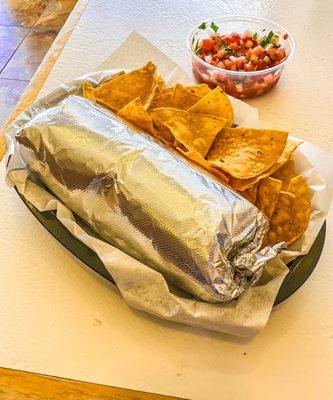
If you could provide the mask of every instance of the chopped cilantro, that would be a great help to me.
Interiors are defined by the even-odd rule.
[[[257,32],[255,33],[254,33],[252,37],[254,37],[252,38],[256,40],[258,37],[259,36]]]
[[[222,42],[221,47],[224,51],[225,51],[226,55],[230,55],[233,54],[232,50],[228,48],[228,47],[225,42]]]
[[[234,123],[234,125],[233,123],[231,127],[233,128],[237,128],[239,125]]]
[[[203,30],[206,29],[206,23],[204,22],[200,24],[198,28]]]
[[[260,43],[261,46],[264,47],[269,43],[270,43],[270,42],[274,35],[273,31],[270,31],[263,39]]]
[[[218,31],[219,27],[213,22],[211,22],[210,26],[212,30],[216,33]]]

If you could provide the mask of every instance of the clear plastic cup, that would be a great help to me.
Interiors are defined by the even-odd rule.
[[[209,33],[205,30],[199,29],[198,25],[190,31],[187,41],[187,46],[191,53],[192,57],[192,68],[194,77],[198,83],[206,83],[212,88],[219,86],[227,93],[236,98],[246,98],[258,96],[271,90],[278,82],[284,68],[294,56],[295,50],[295,41],[288,31],[277,23],[265,19],[242,16],[223,16],[204,21],[208,27],[213,21],[219,28],[218,33],[227,34],[235,32],[241,34],[248,30],[252,32],[261,32],[264,28],[266,32],[272,31],[282,38],[286,33],[288,36],[286,40],[281,40],[287,57],[282,63],[267,69],[256,71],[234,71],[222,69],[209,64],[203,60],[194,53],[195,46],[198,40],[200,41],[209,37]]]

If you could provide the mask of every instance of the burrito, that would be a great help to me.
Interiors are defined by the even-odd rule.
[[[38,110],[17,134],[16,141],[21,158],[32,174],[39,180],[104,240],[159,272],[172,284],[198,299],[211,302],[227,302],[237,297],[258,280],[267,261],[276,255],[275,248],[261,246],[269,227],[268,219],[252,204],[236,192],[190,164],[175,153],[163,147],[150,136],[125,123],[111,112],[79,96],[72,95],[50,108]]]

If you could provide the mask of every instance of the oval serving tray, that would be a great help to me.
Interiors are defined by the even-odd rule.
[[[115,284],[113,279],[96,253],[72,235],[59,221],[53,212],[40,212],[33,206],[17,191],[21,199],[32,213],[39,221],[51,234],[58,241],[68,250],[85,264],[89,267],[108,280]],[[283,282],[276,298],[274,306],[279,304],[289,297],[305,283],[315,268],[321,255],[325,240],[326,230],[326,223],[324,223],[317,237],[308,254],[298,257],[288,265],[290,271]]]

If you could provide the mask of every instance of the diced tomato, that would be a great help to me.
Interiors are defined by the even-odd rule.
[[[254,54],[252,54],[250,58],[251,63],[255,66],[256,65],[258,65],[258,57]]]
[[[226,35],[224,38],[224,43],[225,41],[226,45],[228,45],[232,43],[232,36],[230,35]]]
[[[248,49],[245,53],[245,57],[248,59],[250,59],[252,54],[252,49]]]
[[[241,35],[241,39],[245,42],[249,40],[251,40],[253,35],[252,36],[251,32],[245,32]]]
[[[275,59],[275,57],[277,50],[276,48],[270,48],[267,52],[270,58],[273,60]]]
[[[238,70],[242,69],[244,61],[243,60],[241,57],[238,57],[236,60],[236,66]]]
[[[253,41],[249,39],[245,42],[245,47],[249,49],[253,47]]]
[[[250,63],[244,63],[243,66],[244,71],[254,71],[254,66],[253,64],[249,62]]]
[[[283,35],[283,39],[286,40],[288,37],[288,33],[286,33]]]
[[[257,70],[267,69],[265,68],[267,68],[267,64],[266,63],[263,59],[259,59],[258,62],[257,66]]]
[[[217,46],[221,47],[222,41],[222,37],[220,36],[215,36],[215,42]]]
[[[241,38],[241,36],[237,33],[232,33],[232,40],[233,42],[238,44],[240,42]]]
[[[203,39],[202,42],[202,48],[205,52],[209,52],[212,51],[214,43],[211,39]]]
[[[285,58],[285,54],[284,50],[280,49],[276,52],[276,58],[279,60],[283,60],[281,59]]]
[[[231,42],[233,43],[229,44],[229,46],[228,46],[230,50],[232,50],[234,52],[240,49],[240,46],[235,42]]]
[[[229,59],[225,59],[224,61],[223,59],[224,64],[226,68],[226,69],[230,70],[234,67],[232,66],[235,66],[235,63]]]
[[[271,63],[271,59],[266,55],[263,59],[263,60],[266,64],[270,64]]]
[[[253,54],[256,54],[254,55],[259,56],[265,53],[265,49],[260,45],[259,45],[254,48],[253,49]]]

